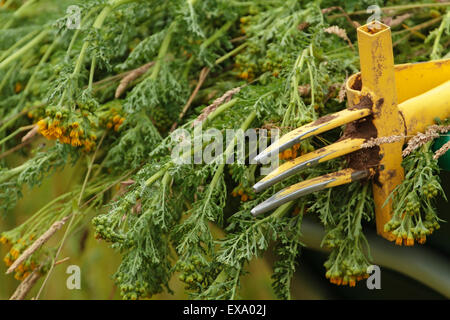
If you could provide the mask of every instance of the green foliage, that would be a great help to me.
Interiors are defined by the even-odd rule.
[[[410,246],[416,241],[420,243],[425,243],[427,237],[435,230],[440,228],[439,222],[442,221],[438,216],[433,204],[434,200],[439,196],[446,197],[440,183],[438,161],[432,158],[434,154],[431,150],[431,141],[415,151],[402,162],[406,172],[405,180],[399,185],[390,199],[393,199],[394,213],[393,217],[385,226],[385,230],[390,231],[395,235],[397,244],[404,244]]]
[[[291,219],[288,223],[283,233],[281,233],[276,253],[279,259],[275,262],[274,271],[272,278],[274,279],[273,284],[274,291],[280,299],[291,299],[291,282],[295,272],[297,264],[297,258],[301,252],[301,248],[303,245],[300,240],[301,236],[301,227],[302,215],[304,212],[304,208],[299,210],[299,213],[296,218]]]
[[[252,151],[246,146],[244,163],[178,164],[170,157],[177,144],[170,131],[175,122],[193,141],[196,120],[202,120],[203,129],[215,129],[225,135],[227,129],[276,128],[284,133],[326,114],[346,108],[339,94],[346,78],[359,70],[358,54],[343,39],[325,32],[332,24],[345,29],[350,39],[356,42],[356,32],[344,17],[330,18],[322,9],[339,6],[348,12],[364,9],[374,1],[317,1],[279,0],[269,1],[163,0],[60,1],[42,0],[25,15],[26,2],[14,1],[15,5],[0,11],[0,142],[0,202],[0,208],[8,214],[20,196],[24,185],[37,186],[54,171],[71,163],[77,165],[76,186],[39,210],[24,224],[1,234],[17,255],[29,246],[18,241],[41,235],[56,221],[75,213],[76,220],[68,235],[82,222],[91,221],[96,237],[109,243],[121,257],[121,264],[113,277],[124,299],[140,299],[165,291],[170,292],[169,281],[176,275],[191,297],[198,299],[238,299],[242,280],[249,262],[273,247],[277,258],[273,272],[273,289],[279,298],[290,299],[291,284],[301,252],[302,214],[314,212],[327,231],[322,243],[333,250],[325,263],[326,275],[333,283],[353,285],[365,275],[370,259],[362,225],[373,220],[373,203],[369,182],[358,182],[314,194],[284,205],[269,214],[255,218],[249,212],[254,206],[288,185],[346,167],[345,159],[333,160],[308,169],[258,194],[248,190],[261,178],[260,167],[249,162]],[[437,228],[439,219],[433,209],[431,199],[442,193],[437,176],[438,168],[427,146],[405,158],[406,179],[393,196],[395,215],[386,227],[396,233],[423,237]],[[397,63],[442,57],[448,44],[448,15],[442,8],[432,13],[425,10],[411,21],[420,24],[437,14],[443,17],[442,24],[423,30],[428,40],[408,36],[402,39],[401,26],[393,27]],[[300,151],[305,152],[322,147],[341,137],[341,130],[337,129],[324,136],[303,142]],[[37,124],[39,130],[30,147],[19,146],[21,158],[15,149],[22,136],[12,134]],[[78,4],[81,9],[81,29],[66,28],[68,4]],[[31,260],[46,265],[45,274],[57,250],[49,245],[33,254]],[[225,157],[237,156],[236,138],[225,149]],[[114,98],[120,82],[127,84],[121,100]],[[189,99],[206,69],[208,74],[196,94]],[[146,71],[136,76],[136,69],[150,62],[155,63]],[[352,15],[360,24],[365,22],[367,15]],[[201,141],[202,148],[208,147],[206,141]]]
[[[32,158],[20,166],[11,170],[3,169],[0,172],[2,172],[0,179],[0,199],[3,199],[0,208],[6,212],[14,206],[20,196],[22,196],[21,190],[21,186],[26,185],[33,187],[41,184],[42,180],[48,176],[57,169],[62,167],[68,162],[70,154],[72,153],[67,146],[58,144],[48,150],[37,152],[36,156]]]
[[[371,189],[368,183],[362,184],[358,182],[351,183],[346,191],[341,188],[337,188],[327,192],[322,192],[317,201],[311,208],[319,213],[326,229],[326,234],[322,241],[322,246],[330,248],[332,250],[328,260],[323,264],[327,270],[326,276],[333,283],[340,285],[346,285],[355,286],[356,281],[361,279],[367,275],[367,268],[370,264],[367,255],[368,245],[362,229],[362,224],[364,220],[371,221],[374,215],[373,200],[371,194]],[[337,208],[331,212],[330,208]]]

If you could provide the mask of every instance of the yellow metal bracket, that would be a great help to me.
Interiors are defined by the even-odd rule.
[[[360,94],[370,97],[373,102],[372,109],[372,122],[377,131],[377,136],[385,137],[404,134],[404,130],[397,104],[397,95],[395,81],[394,61],[390,27],[375,21],[373,23],[357,28],[357,32],[361,70],[362,89]],[[375,206],[377,233],[390,240],[394,240],[394,235],[384,232],[384,226],[391,218],[392,207],[390,202],[383,206],[390,193],[400,184],[404,177],[403,169],[401,165],[402,159],[402,142],[393,143],[380,145],[378,174],[372,183]]]

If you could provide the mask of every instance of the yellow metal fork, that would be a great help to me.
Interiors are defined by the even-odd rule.
[[[253,209],[252,214],[256,215],[266,212],[287,202],[312,192],[352,182],[360,179],[371,178],[375,204],[377,232],[387,239],[393,240],[393,235],[384,231],[384,225],[392,218],[392,207],[390,202],[385,203],[389,195],[405,179],[402,165],[402,147],[406,139],[392,143],[385,143],[371,149],[362,149],[361,145],[371,137],[410,136],[422,132],[438,118],[444,119],[450,116],[450,59],[419,63],[394,65],[390,27],[376,21],[357,29],[361,71],[348,79],[346,85],[348,108],[337,113],[325,116],[311,123],[289,132],[258,155],[255,159],[260,162],[289,148],[305,139],[346,124],[348,124],[343,136],[338,142],[286,162],[255,184],[254,189],[258,192],[310,166],[348,154],[366,159],[369,152],[373,158],[374,149],[376,157],[375,163],[367,163],[365,167],[350,168],[298,183],[282,190]],[[353,134],[348,136],[344,135],[353,125]]]

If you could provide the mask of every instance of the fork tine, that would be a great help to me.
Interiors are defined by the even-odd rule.
[[[254,185],[253,188],[255,192],[261,191],[286,178],[290,177],[303,169],[350,153],[359,150],[366,139],[356,138],[349,138],[338,142],[306,154],[284,163],[266,176]]]
[[[285,203],[316,191],[345,184],[365,178],[374,173],[373,169],[362,170],[348,169],[344,169],[339,171],[321,176],[298,183],[288,187],[280,191],[262,203],[258,205],[251,210],[252,215],[256,216],[275,208]]]
[[[371,110],[367,108],[360,109],[345,109],[336,113],[322,117],[311,123],[296,129],[286,134],[255,157],[255,162],[262,162],[276,154],[287,149],[305,139],[348,123],[362,118],[371,114]]]

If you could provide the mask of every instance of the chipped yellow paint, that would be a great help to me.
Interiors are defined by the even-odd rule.
[[[369,95],[374,103],[373,112],[373,123],[377,130],[377,136],[384,137],[403,134],[404,130],[397,104],[397,97],[394,66],[394,61],[390,28],[382,23],[375,21],[357,29],[358,42],[360,59],[362,85],[361,96]],[[403,141],[399,142],[380,145],[380,159],[378,174],[373,183],[377,232],[386,239],[391,240],[395,238],[391,233],[384,231],[384,225],[392,218],[392,201],[385,202],[389,195],[402,181],[404,177],[404,172],[402,166],[402,149]]]
[[[292,170],[297,167],[302,166],[302,168],[305,163],[305,168],[309,166],[318,164],[353,152],[359,150],[366,139],[359,139],[349,138],[327,146],[309,153],[303,155],[292,160],[288,161],[284,163],[276,169],[259,181],[262,182],[268,182],[281,176]],[[317,159],[317,161],[313,160]]]
[[[304,181],[298,183],[288,187],[277,193],[275,197],[276,199],[283,198],[295,192],[303,190],[320,185],[323,183],[327,183],[321,187],[320,190],[341,185],[350,183],[356,180],[354,175],[361,172],[357,170],[348,168],[339,171],[328,174]],[[368,169],[366,174],[367,176],[373,174],[373,169]],[[328,183],[325,182],[329,181]]]
[[[372,110],[363,108],[361,109],[345,109],[336,113],[328,115],[311,123],[296,129],[284,135],[277,141],[264,150],[257,158],[261,158],[264,156],[268,156],[274,152],[280,152],[288,148],[294,144],[300,141],[327,131],[364,117],[370,114]]]

